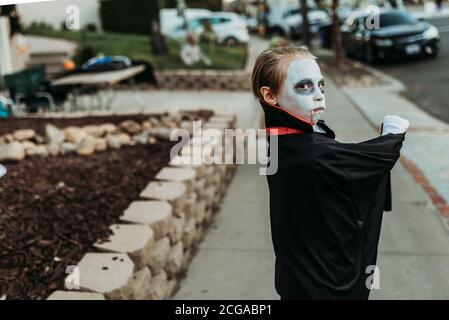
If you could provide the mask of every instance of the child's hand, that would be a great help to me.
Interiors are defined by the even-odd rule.
[[[384,119],[382,127],[382,135],[385,135],[390,133],[395,134],[400,134],[406,132],[409,126],[409,121],[398,116],[394,115],[386,115]]]

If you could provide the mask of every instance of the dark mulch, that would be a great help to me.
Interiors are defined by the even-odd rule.
[[[109,234],[108,227],[114,223],[132,201],[138,198],[139,194],[160,169],[168,163],[171,143],[167,141],[160,141],[154,145],[127,147],[117,150],[112,150],[87,157],[73,155],[60,157],[32,158],[13,164],[6,164],[9,173],[0,180],[0,296],[5,293],[8,299],[44,299],[55,290],[63,288],[66,267],[77,263],[87,251],[95,251],[92,244],[99,239],[106,239]],[[59,125],[61,120],[56,120]]]
[[[48,123],[52,124],[60,128],[71,126],[97,125],[107,123],[112,123],[117,125],[126,120],[134,120],[140,122],[146,121],[150,117],[160,117],[160,114],[154,115],[149,115],[138,114],[134,115],[114,116],[99,116],[91,117],[69,118],[18,118],[0,119],[0,135],[7,134],[19,129],[34,129],[38,134],[43,135],[44,133],[45,125]],[[213,115],[213,111],[203,110],[193,111],[186,113],[190,116],[182,117],[186,120],[199,120],[197,119],[207,120]]]

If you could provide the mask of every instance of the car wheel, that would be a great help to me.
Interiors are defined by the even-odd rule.
[[[238,41],[235,37],[230,37],[226,38],[224,42],[226,44],[224,45],[231,46],[237,46],[239,42]]]

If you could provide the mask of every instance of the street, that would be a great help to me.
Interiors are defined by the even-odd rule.
[[[440,55],[435,58],[417,58],[376,65],[376,68],[387,73],[403,82],[408,87],[404,95],[421,108],[437,118],[449,123],[449,92],[447,85],[449,78],[449,17],[429,20],[429,22],[433,24],[439,29],[441,37],[441,48]]]

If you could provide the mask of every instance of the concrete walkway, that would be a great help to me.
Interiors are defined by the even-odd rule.
[[[265,178],[258,175],[256,166],[245,165],[240,167],[217,216],[215,226],[207,235],[189,269],[188,277],[181,283],[181,287],[174,299],[278,299],[274,286],[274,257],[269,226],[268,194]],[[423,191],[415,183],[403,166],[398,162],[393,171],[393,211],[385,214],[379,252],[378,266],[380,270],[380,289],[372,292],[371,299],[449,299],[449,289],[447,277],[449,273],[449,237]],[[336,131],[338,140],[344,142],[357,142],[375,137],[377,133],[358,110],[336,86],[327,78],[326,91],[328,106],[324,119]]]

